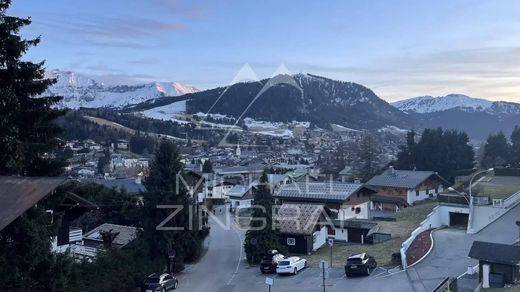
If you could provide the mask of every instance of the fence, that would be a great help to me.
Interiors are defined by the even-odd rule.
[[[437,201],[440,203],[452,204],[465,205],[469,205],[469,198],[465,196],[461,195],[454,195],[444,194],[441,194],[437,195]]]

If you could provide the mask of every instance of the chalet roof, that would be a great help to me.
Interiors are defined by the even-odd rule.
[[[256,173],[261,173],[264,171],[264,167],[260,165],[250,165],[246,166],[238,166],[228,167],[216,168],[214,172],[220,175],[231,174]]]
[[[138,229],[135,227],[119,225],[113,224],[105,223],[90,231],[83,236],[84,239],[102,242],[102,237],[100,232],[106,232],[111,231],[114,233],[119,233],[112,243],[120,246],[124,246],[132,241],[137,238],[138,233]]]
[[[248,199],[252,198],[251,191],[251,189],[256,187],[258,183],[256,181],[246,186],[244,185],[236,185],[231,188],[227,194],[229,197],[237,199]]]
[[[348,175],[352,174],[353,169],[352,167],[347,165],[348,166],[346,166],[337,174],[342,175]]]
[[[363,184],[331,182],[296,182],[284,185],[273,195],[277,198],[289,200],[329,202],[343,202],[349,198],[350,196],[363,188]]]
[[[0,231],[4,228],[53,191],[68,180],[65,178],[33,177],[0,176]]]
[[[293,203],[283,203],[276,216],[276,220],[278,221],[279,230],[281,234],[302,235],[312,235],[315,227],[318,223],[321,216],[324,210],[324,204],[315,204]]]
[[[413,189],[417,187],[429,178],[434,176],[442,182],[447,186],[450,184],[447,181],[441,177],[436,173],[432,171],[419,171],[399,170],[395,170],[391,168],[381,174],[375,176],[366,183],[367,185],[372,186],[389,187],[398,188]]]
[[[488,262],[505,264],[516,265],[520,264],[520,249],[518,246],[501,244],[489,242],[474,241],[469,253],[469,257],[480,260],[488,261]]]

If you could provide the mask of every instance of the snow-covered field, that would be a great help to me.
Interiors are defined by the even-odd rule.
[[[186,100],[179,101],[168,105],[157,107],[152,109],[146,110],[142,112],[143,116],[154,119],[169,121],[169,120],[183,124],[187,124],[191,122],[184,120],[178,118],[180,114],[186,112]]]

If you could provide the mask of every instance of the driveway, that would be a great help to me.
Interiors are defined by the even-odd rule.
[[[411,280],[416,286],[422,286],[429,292],[438,285],[443,279],[460,275],[467,271],[468,266],[475,266],[478,262],[468,257],[469,252],[474,241],[486,241],[498,243],[511,244],[518,239],[518,228],[515,224],[516,220],[520,219],[520,204],[488,226],[476,234],[466,234],[465,230],[461,230],[448,228],[433,232],[434,246],[430,254],[422,261],[415,266],[409,269]]]

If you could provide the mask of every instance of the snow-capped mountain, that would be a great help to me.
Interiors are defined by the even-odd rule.
[[[429,113],[443,111],[455,108],[464,108],[479,111],[490,109],[494,103],[488,100],[470,97],[462,94],[448,94],[450,95],[436,97],[430,96],[422,96],[399,101],[392,103],[393,106],[404,112]]]
[[[46,91],[44,95],[57,95],[64,97],[58,107],[75,109],[81,107],[99,108],[103,107],[108,108],[119,108],[157,99],[166,96],[177,96],[198,91],[196,88],[175,82],[154,82],[136,85],[117,85],[109,86],[86,76],[69,71],[54,70],[46,72],[46,78],[57,79],[57,83],[52,86]]]

